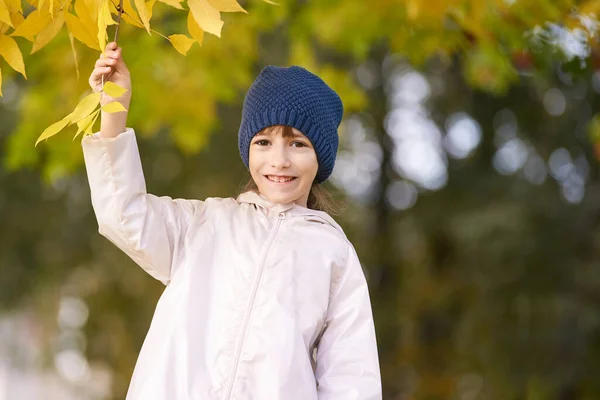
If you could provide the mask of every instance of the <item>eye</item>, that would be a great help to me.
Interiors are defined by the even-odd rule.
[[[269,143],[268,140],[262,139],[263,140],[258,140],[253,143],[260,146],[264,146],[267,145]]]
[[[291,145],[299,145],[295,147],[309,147],[304,143],[299,141],[295,141],[291,143],[293,144]]]

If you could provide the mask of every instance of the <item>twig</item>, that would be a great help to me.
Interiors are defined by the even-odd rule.
[[[118,37],[118,33],[121,19],[121,16],[123,12],[123,0],[119,1],[118,13],[118,17],[115,32],[114,38],[114,42],[117,42]],[[102,75],[102,91],[104,88],[104,75]]]

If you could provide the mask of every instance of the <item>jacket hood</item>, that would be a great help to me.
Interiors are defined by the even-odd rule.
[[[325,212],[304,207],[292,202],[284,204],[277,203],[273,203],[268,200],[262,195],[251,190],[239,195],[236,201],[241,204],[242,203],[254,204],[259,208],[263,209],[268,216],[276,216],[280,213],[284,212],[289,215],[303,217],[307,220],[311,220],[317,222],[329,225],[336,229],[338,231],[345,237],[345,233],[341,227],[330,215]]]

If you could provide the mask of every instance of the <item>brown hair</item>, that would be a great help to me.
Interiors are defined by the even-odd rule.
[[[334,200],[330,193],[320,184],[315,181],[313,181],[307,201],[307,207],[314,210],[323,211],[331,215],[339,215],[343,208],[341,204]],[[292,127],[284,125],[274,125],[276,126],[266,127],[260,132],[277,127],[281,129],[282,136],[285,138],[290,138],[294,137],[294,133]],[[241,193],[249,191],[259,192],[258,187],[250,174],[248,182],[244,186],[241,191]]]

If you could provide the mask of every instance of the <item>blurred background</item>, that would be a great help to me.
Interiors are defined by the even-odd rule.
[[[249,13],[225,14],[222,38],[206,35],[202,47],[194,45],[185,58],[160,36],[125,24],[119,29],[119,42],[132,75],[133,93],[128,124],[136,130],[149,192],[183,198],[236,197],[248,176],[238,154],[237,135],[244,93],[263,66],[299,64],[318,74],[341,94],[345,105],[337,164],[326,186],[347,207],[337,218],[358,251],[369,283],[375,317],[385,400],[488,399],[556,400],[600,399],[600,183],[597,157],[600,152],[600,120],[596,116],[600,98],[600,54],[598,46],[598,1],[536,0],[418,0],[320,1],[281,0],[278,5],[251,0],[239,2]],[[99,54],[76,42],[78,73],[65,30],[43,50],[25,57],[28,81],[0,63],[4,77],[0,113],[0,399],[124,399],[135,361],[163,287],[97,233],[79,140],[72,141],[76,128],[33,148],[43,129],[66,115],[89,90],[87,79]],[[186,32],[186,14],[153,0],[152,28],[165,35]],[[32,45],[17,37],[22,50]]]

